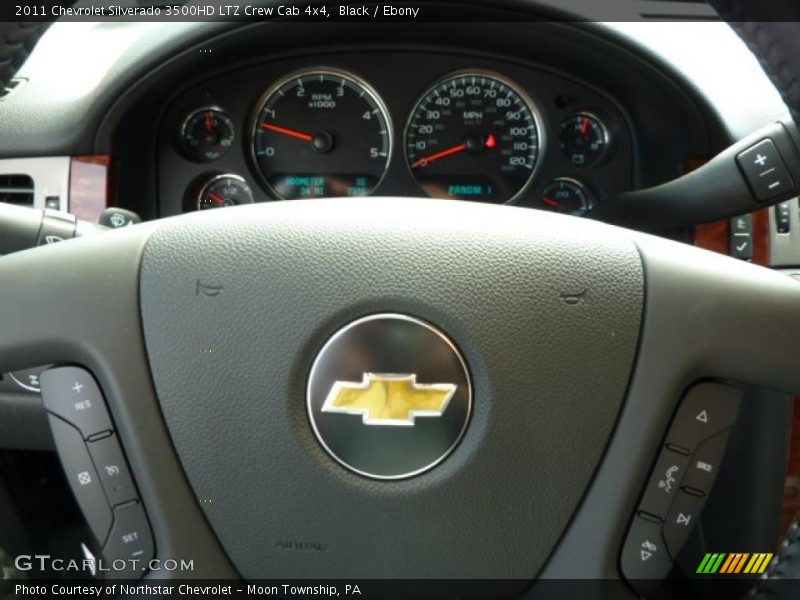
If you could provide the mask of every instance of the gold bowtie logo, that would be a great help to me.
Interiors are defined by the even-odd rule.
[[[361,415],[364,425],[414,426],[416,417],[440,417],[446,409],[457,387],[453,384],[417,384],[415,374],[387,374],[365,373],[361,382],[347,382],[337,381],[332,387],[322,407],[322,412]]]

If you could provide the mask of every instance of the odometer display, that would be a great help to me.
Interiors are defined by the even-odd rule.
[[[531,180],[539,157],[541,136],[532,102],[514,85],[497,75],[471,72],[452,75],[430,88],[417,103],[409,120],[405,136],[406,160],[418,183],[427,194],[432,197],[505,203],[517,197]]]
[[[365,83],[346,73],[328,70],[313,70],[294,75],[276,85],[266,93],[259,106],[253,134],[253,152],[255,163],[267,186],[277,196],[285,199],[368,195],[376,188],[385,173],[391,152],[392,138],[391,126],[383,104],[375,92]]]

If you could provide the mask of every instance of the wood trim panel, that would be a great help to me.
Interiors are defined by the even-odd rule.
[[[792,425],[789,458],[785,483],[781,519],[781,533],[785,533],[800,513],[800,395],[794,398],[794,414]]]
[[[695,228],[693,239],[694,245],[709,250],[729,255],[730,245],[730,224],[728,220],[701,225]],[[763,209],[753,213],[753,263],[765,266],[769,266],[769,209]]]
[[[69,211],[80,219],[95,222],[108,205],[110,197],[110,173],[111,157],[106,155],[88,155],[71,157],[70,167],[69,190]]]

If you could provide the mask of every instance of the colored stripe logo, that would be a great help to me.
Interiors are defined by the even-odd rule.
[[[774,553],[706,553],[696,571],[699,574],[763,574],[770,563]]]

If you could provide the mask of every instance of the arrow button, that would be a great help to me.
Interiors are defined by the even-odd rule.
[[[689,391],[682,402],[667,436],[666,443],[668,448],[689,455],[705,440],[735,425],[743,392],[739,388],[719,383],[703,383],[695,386]]]
[[[662,535],[660,522],[637,514],[632,522],[623,546],[620,563],[623,574],[635,590],[644,596],[648,596],[657,588],[659,583],[668,575],[672,567],[672,561],[667,551]]]
[[[666,542],[666,546],[671,556],[677,556],[695,525],[701,513],[707,497],[695,490],[684,488],[679,491],[664,525],[664,538]]]

